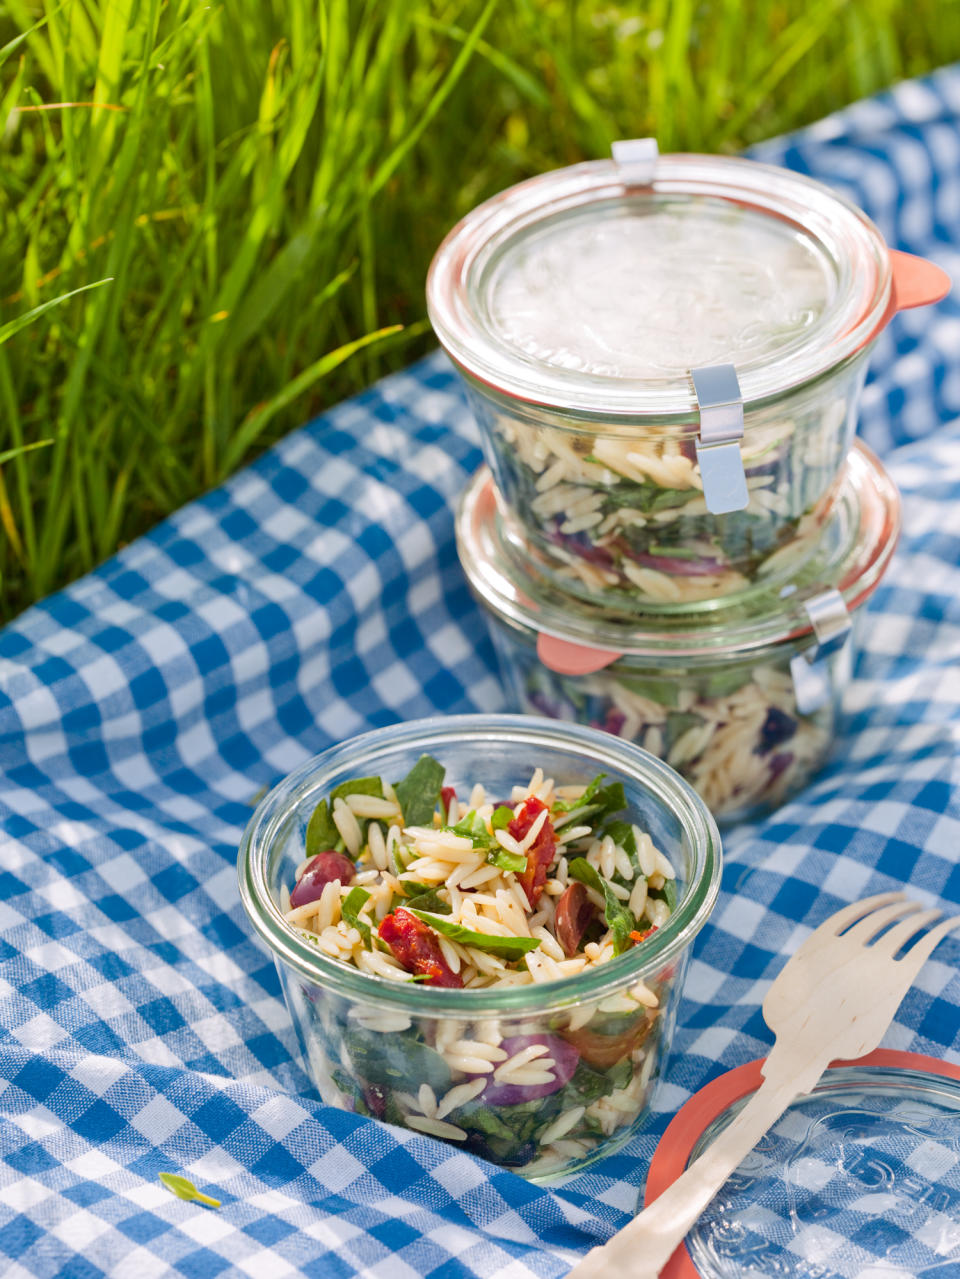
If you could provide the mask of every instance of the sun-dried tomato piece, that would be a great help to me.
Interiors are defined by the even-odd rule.
[[[446,786],[441,788],[441,804],[443,820],[448,821],[451,802],[456,799],[456,791],[454,787],[450,786]]]
[[[585,885],[579,881],[572,881],[557,901],[555,917],[555,929],[557,938],[567,956],[571,957],[577,953],[582,938],[590,924],[599,912],[597,907],[589,898]]]
[[[379,926],[378,935],[389,947],[394,955],[407,971],[426,978],[425,984],[446,987],[460,988],[464,985],[461,976],[450,968],[442,952],[437,935],[427,924],[401,906],[392,913],[386,916]]]
[[[527,866],[518,878],[532,908],[541,895],[547,876],[547,871],[555,856],[556,848],[555,833],[548,815],[527,853]],[[519,812],[508,825],[507,832],[519,843],[523,841],[541,813],[547,810],[547,806],[537,797],[530,797],[524,803]]]

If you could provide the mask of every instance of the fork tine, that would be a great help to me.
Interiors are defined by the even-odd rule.
[[[873,911],[843,934],[843,940],[854,944],[864,945],[887,925],[899,917],[922,909],[922,902],[902,899]]]
[[[900,892],[886,892],[855,902],[831,915],[818,926],[803,943],[805,947],[815,938],[834,936],[876,908],[886,904],[904,899],[904,894]]]
[[[960,926],[960,915],[947,918],[934,928],[907,953],[898,963],[906,966],[914,977],[930,956],[941,940],[951,931]]]
[[[893,927],[877,941],[871,949],[879,954],[889,957],[895,956],[897,952],[908,940],[925,927],[941,916],[942,912],[938,909],[931,909],[912,916]]]

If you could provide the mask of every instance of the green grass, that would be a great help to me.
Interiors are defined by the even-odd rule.
[[[0,6],[0,121],[0,327],[37,310],[20,331],[0,330],[0,617],[5,618],[86,570],[184,502],[218,482],[293,425],[428,348],[422,282],[434,248],[451,223],[482,198],[532,172],[607,152],[614,137],[657,133],[662,149],[729,150],[814,119],[852,99],[960,56],[960,8],[933,0],[655,0],[647,5],[545,0],[238,0],[8,0]]]

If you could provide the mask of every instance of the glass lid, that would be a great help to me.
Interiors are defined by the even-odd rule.
[[[807,382],[861,348],[875,332],[891,298],[888,248],[867,216],[823,186],[789,171],[730,157],[671,155],[658,158],[652,186],[628,187],[614,161],[593,162],[555,171],[511,188],[474,210],[448,235],[433,261],[427,286],[429,312],[440,341],[463,370],[506,395],[575,412],[633,415],[691,413],[697,408],[689,370],[719,363],[735,364],[745,401],[754,402]]]
[[[695,657],[732,661],[748,652],[807,639],[815,629],[805,606],[826,591],[838,590],[850,612],[862,605],[879,583],[897,543],[900,526],[900,500],[896,488],[877,458],[858,441],[846,462],[839,496],[816,550],[786,577],[771,583],[759,582],[738,595],[674,606],[671,612],[627,616],[562,593],[527,557],[519,558],[508,542],[498,510],[496,492],[489,470],[481,467],[465,491],[457,514],[456,531],[460,561],[475,593],[506,624],[535,638],[540,633],[568,643],[624,656],[656,656],[660,662]]]
[[[943,1279],[960,1274],[960,1067],[927,1056],[881,1049],[855,1063],[830,1068],[810,1094],[797,1099],[728,1180],[661,1274],[665,1279]],[[761,1082],[759,1060],[720,1077],[690,1100],[667,1129],[650,1166],[647,1194],[651,1200],[671,1183],[726,1127]]]

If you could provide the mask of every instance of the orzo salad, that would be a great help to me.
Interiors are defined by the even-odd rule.
[[[629,820],[622,784],[597,775],[588,785],[558,786],[539,769],[507,795],[489,795],[481,782],[456,789],[446,785],[443,765],[425,754],[401,782],[372,776],[341,783],[316,807],[307,826],[305,858],[281,904],[288,923],[326,955],[384,981],[464,990],[550,983],[611,962],[646,941],[669,917],[676,903],[675,871],[644,829]],[[497,1162],[539,1175],[589,1157],[592,1147],[633,1125],[646,1103],[657,1057],[658,1022],[673,973],[668,969],[599,1003],[574,1004],[549,1018],[410,1017],[354,1006],[345,1020],[337,1017],[319,990],[304,988],[318,1032],[306,1046],[315,1072],[352,1108],[462,1145]]]

